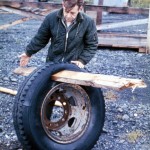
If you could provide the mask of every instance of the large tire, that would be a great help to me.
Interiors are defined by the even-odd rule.
[[[102,94],[101,89],[97,88],[81,86],[77,86],[76,90],[83,91],[78,94],[85,94],[80,96],[88,99],[85,95],[87,94],[89,98],[88,108],[89,110],[87,116],[87,121],[84,125],[83,129],[77,134],[75,139],[70,140],[66,141],[62,139],[56,140],[50,137],[46,131],[46,128],[44,128],[44,124],[42,120],[42,116],[41,111],[44,104],[43,100],[44,101],[48,95],[48,92],[51,91],[52,87],[55,83],[56,88],[60,83],[56,83],[50,79],[51,75],[59,71],[63,70],[67,70],[82,71],[74,65],[70,64],[57,64],[49,63],[34,72],[29,76],[27,78],[23,83],[20,88],[16,96],[14,104],[13,113],[13,118],[15,130],[19,140],[25,149],[29,149],[34,150],[34,149],[45,150],[90,150],[96,143],[101,133],[104,124],[105,112],[105,108],[104,99]],[[73,88],[74,88],[74,85],[69,85]],[[72,135],[69,136],[72,137]]]

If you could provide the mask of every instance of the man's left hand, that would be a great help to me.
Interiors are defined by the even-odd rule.
[[[72,61],[70,62],[76,65],[80,68],[84,68],[84,65],[79,61]]]

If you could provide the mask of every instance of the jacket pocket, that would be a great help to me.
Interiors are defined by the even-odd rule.
[[[52,43],[52,52],[56,55],[63,53],[64,45],[64,41],[59,39],[58,39],[53,42],[55,43]]]

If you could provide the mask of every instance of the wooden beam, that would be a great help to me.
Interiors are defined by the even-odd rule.
[[[0,9],[0,14],[12,14],[12,13],[5,11],[4,11]]]
[[[86,5],[85,8],[85,10],[92,11],[96,11],[98,12],[101,8],[104,12],[105,11],[112,13],[116,13],[133,14],[144,14],[148,15],[149,14],[149,10],[144,8],[140,8],[124,7],[113,7],[109,6],[93,5]],[[0,1],[0,5],[3,6],[7,6],[16,8],[27,7],[25,6],[35,8],[39,7],[37,8],[42,8],[43,10],[43,8],[52,10],[61,8],[63,6],[59,3],[60,4],[56,3],[52,3],[48,2],[49,3],[41,2],[43,3],[39,2],[18,2],[4,1]]]
[[[149,9],[149,13],[148,26],[147,36],[147,40],[146,53],[150,54],[150,7]]]
[[[110,13],[128,14],[139,14],[148,15],[148,9],[143,8],[139,8],[125,7],[117,7],[107,6],[93,5],[86,5],[85,8],[86,6],[86,10],[97,11],[101,8],[104,9],[102,10]]]
[[[44,16],[37,15],[32,13],[19,10],[16,9],[3,6],[1,6],[0,9],[13,13],[17,14],[28,17],[29,18],[31,18],[43,20],[44,18]]]
[[[146,87],[146,85],[142,80],[134,79],[125,78],[114,76],[98,74],[95,74],[82,72],[69,71],[66,70],[59,72],[53,75],[52,75],[51,79],[55,81],[63,82],[68,83],[81,85],[88,86],[98,87],[105,88],[109,88],[117,90],[119,90],[127,88],[136,88],[134,87],[142,88]],[[17,68],[17,71],[13,71],[18,74],[18,72],[23,72],[20,74],[24,75],[27,75],[32,72],[27,72],[27,69],[21,67]],[[32,70],[31,68],[30,70]],[[20,70],[22,71],[19,71]]]
[[[142,38],[146,39],[147,38],[147,34],[137,34],[123,33],[109,32],[101,32],[97,34],[99,35],[97,36],[102,37],[129,37],[138,38]]]
[[[97,10],[97,15],[96,24],[99,25],[102,23],[102,15],[103,9],[101,8],[99,8],[98,12]],[[103,5],[103,0],[99,0],[98,5],[104,6]]]
[[[101,47],[106,47],[121,48],[138,50],[139,52],[146,53],[147,36],[146,34],[135,34],[119,33],[108,33],[100,32],[102,33],[98,33],[98,46]]]
[[[27,76],[31,73],[36,69],[38,68],[36,67],[19,67],[17,68],[13,71],[13,72],[20,75]]]
[[[132,3],[131,0],[128,0],[128,6],[130,6],[130,8]]]
[[[106,47],[123,48],[138,49],[140,53],[141,52],[146,52],[146,44],[147,42],[146,35],[138,35],[140,36],[136,35],[134,37],[133,33],[132,35],[124,34],[125,35],[121,34],[120,35],[116,34],[109,34],[111,33],[107,34],[106,33],[102,34],[104,33],[100,34],[102,33],[98,34],[98,46],[101,47]]]
[[[61,8],[62,6],[62,4],[58,3],[60,4],[56,3],[52,3],[48,2],[49,3],[44,2],[40,3],[42,2],[24,2],[10,1],[0,1],[0,5],[3,6],[5,6],[17,8],[26,7],[39,8],[52,10]]]
[[[117,90],[121,90],[127,88],[136,88],[134,87],[145,88],[146,86],[146,85],[142,80],[126,78],[123,78],[115,76],[108,75],[96,74],[81,72],[69,71],[65,70],[60,72],[59,72],[53,75],[52,75],[51,79],[56,81],[68,83],[81,85],[88,86],[104,88],[111,88]]]
[[[30,18],[22,18],[22,19],[12,22],[8,24],[2,25],[0,26],[0,30],[9,28],[10,27],[15,25],[20,24],[26,21],[30,20]]]
[[[101,30],[105,30],[115,28],[119,28],[131,26],[137,25],[146,24],[148,23],[148,19],[139,19],[137,20],[127,21],[115,23],[111,23],[107,24],[97,25],[97,31]]]

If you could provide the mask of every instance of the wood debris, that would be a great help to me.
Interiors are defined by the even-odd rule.
[[[8,89],[10,88],[0,87],[0,92],[13,95],[15,96],[17,93],[17,91],[16,90]],[[55,104],[53,105],[61,107],[62,105],[62,103],[58,101],[55,101]]]
[[[8,29],[7,28],[15,25],[20,24],[26,21],[30,20],[30,18],[22,18],[22,19],[12,22],[8,24],[2,25],[0,26],[0,30],[4,29]]]
[[[7,93],[7,94],[16,95],[17,93],[17,91],[15,90],[9,89],[4,87],[0,87],[0,92]]]
[[[34,71],[37,67],[19,67],[17,68],[13,71],[13,72],[20,75],[27,76]]]

